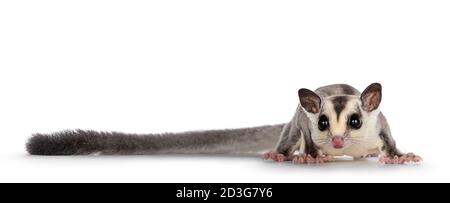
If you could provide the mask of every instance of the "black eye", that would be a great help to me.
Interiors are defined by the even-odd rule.
[[[358,129],[361,128],[362,124],[362,122],[359,115],[358,114],[355,114],[351,115],[351,116],[348,121],[348,125],[352,128],[354,129]]]
[[[329,127],[329,122],[328,118],[324,115],[323,115],[321,116],[320,116],[318,124],[318,127],[320,131],[324,131],[328,129]]]

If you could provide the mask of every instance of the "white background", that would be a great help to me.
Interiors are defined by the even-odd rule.
[[[450,67],[450,1],[385,0],[377,1],[345,1],[189,0],[139,1],[93,0],[64,1],[58,0],[28,1],[0,1],[0,182],[368,182],[446,182],[450,180],[448,116],[449,82],[447,71]],[[348,83],[362,90],[372,82],[381,82],[384,86],[382,109],[389,119],[395,137],[402,150],[415,152],[425,159],[421,166],[380,166],[374,161],[342,162],[317,166],[300,166],[268,163],[256,158],[241,158],[197,156],[74,157],[32,157],[27,155],[24,148],[27,138],[34,132],[50,132],[74,128],[142,133],[242,127],[287,122],[292,116],[298,103],[297,90],[302,87],[313,88],[333,83]]]

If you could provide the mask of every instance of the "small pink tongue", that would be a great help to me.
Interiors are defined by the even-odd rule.
[[[332,143],[334,148],[339,149],[343,148],[344,144],[344,138],[340,136],[335,136],[334,138],[333,136]]]

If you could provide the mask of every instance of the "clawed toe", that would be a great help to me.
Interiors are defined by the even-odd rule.
[[[318,156],[315,158],[310,155],[307,155],[304,154],[300,155],[294,155],[292,159],[292,162],[295,164],[322,164],[327,162],[331,162],[333,160],[332,156],[328,156],[324,155]]]
[[[287,157],[282,154],[275,151],[272,151],[265,153],[263,156],[264,159],[267,160],[271,160],[277,162],[283,162],[287,160]]]
[[[396,156],[392,157],[388,156],[381,156],[379,162],[383,164],[405,164],[418,163],[422,162],[422,158],[419,156],[412,153],[408,153],[400,156]]]
[[[320,164],[329,162],[333,161],[333,156],[321,155],[314,158],[313,156],[304,154],[287,156],[284,155],[275,151],[271,151],[266,153],[263,156],[264,160],[269,160],[273,161],[278,162],[292,161],[292,163],[297,164]]]
[[[304,164],[306,160],[305,160],[304,156],[298,155],[294,155],[292,159],[292,162],[295,164]]]

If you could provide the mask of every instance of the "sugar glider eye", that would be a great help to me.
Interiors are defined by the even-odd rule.
[[[323,115],[319,117],[318,127],[320,131],[324,131],[328,129],[329,127],[329,121],[327,117],[328,116]]]
[[[351,115],[348,121],[348,124],[351,128],[356,129],[360,129],[362,125],[362,122],[359,115],[358,114],[354,114],[352,115]]]

